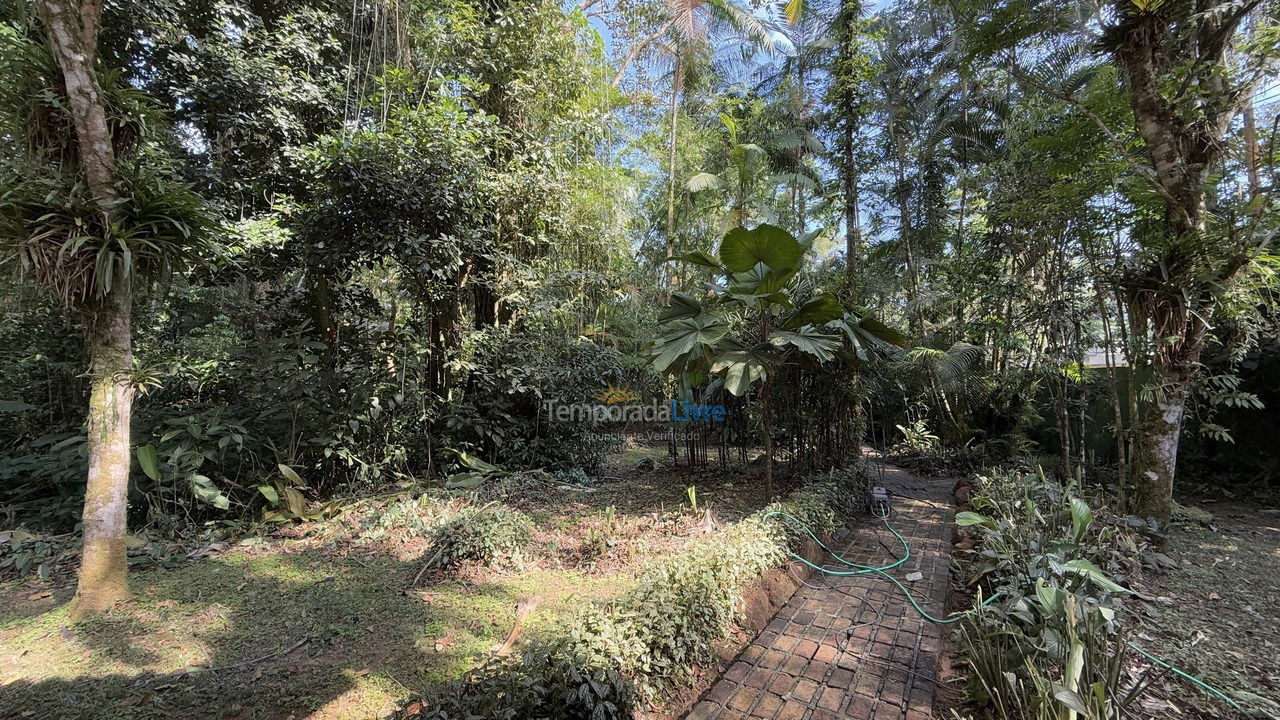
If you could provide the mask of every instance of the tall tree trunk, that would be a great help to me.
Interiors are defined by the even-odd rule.
[[[90,305],[89,343],[91,352],[91,386],[87,433],[89,463],[83,519],[83,548],[79,580],[71,608],[71,617],[79,619],[95,614],[128,597],[125,537],[127,526],[127,496],[130,465],[130,427],[133,393],[130,315],[132,298],[130,268],[119,267],[111,281],[110,289]],[[61,72],[69,110],[76,133],[79,160],[91,192],[103,216],[102,228],[108,228],[117,197],[114,182],[115,153],[104,100],[95,67],[102,1],[37,0],[36,10],[47,31],[53,54]]]
[[[846,266],[846,284],[851,291],[855,285],[857,272],[861,264],[862,246],[859,211],[859,192],[858,188],[859,176],[853,157],[845,157],[842,166],[842,184],[844,188],[846,233],[845,242]],[[846,130],[846,141],[852,146],[853,140],[851,130]]]
[[[859,173],[856,140],[859,116],[857,104],[858,98],[854,85],[854,65],[857,54],[857,25],[862,9],[861,0],[842,0],[839,42],[839,61],[836,80],[839,84],[839,103],[842,145],[842,155],[839,170],[844,202],[846,273],[845,282],[851,296],[862,257],[862,241],[859,213]]]
[[[679,47],[677,43],[670,109],[671,116],[670,121],[668,170],[668,192],[667,217],[664,261],[673,255],[675,248],[675,207],[677,171],[678,118],[683,77],[683,65]],[[672,273],[668,285],[674,287],[674,264],[668,264],[668,272]]]
[[[47,30],[54,57],[62,73],[68,106],[75,127],[80,161],[90,189],[103,212],[109,215],[115,203],[114,173],[115,157],[111,133],[106,120],[106,109],[95,67],[98,33],[102,8],[101,0],[88,0],[82,4],[67,0],[38,0],[36,10]]]
[[[118,272],[111,292],[98,303],[90,327],[91,362],[90,399],[87,427],[89,465],[83,517],[83,550],[78,584],[72,604],[72,617],[79,619],[101,612],[128,596],[125,537],[127,528],[127,496],[131,457],[130,423],[133,398],[131,328],[131,290],[128,276]]]
[[[1135,126],[1151,161],[1153,185],[1163,199],[1165,211],[1157,245],[1161,257],[1125,285],[1129,300],[1149,325],[1155,398],[1137,424],[1138,436],[1134,469],[1135,513],[1169,521],[1178,445],[1187,399],[1195,382],[1219,290],[1228,285],[1250,259],[1244,248],[1215,243],[1215,254],[1196,263],[1193,249],[1203,242],[1211,179],[1221,160],[1225,136],[1234,117],[1252,95],[1252,80],[1233,86],[1223,73],[1236,30],[1248,12],[1215,13],[1224,3],[1210,1],[1195,9],[1201,19],[1189,23],[1195,30],[1179,31],[1178,15],[1187,8],[1168,4],[1153,12],[1134,13],[1126,0],[1119,0],[1113,54],[1125,76]],[[1169,79],[1184,76],[1184,87],[1196,86],[1195,103],[1181,101],[1167,90]],[[1189,71],[1179,63],[1195,58]],[[1136,334],[1135,340],[1146,341],[1146,334]]]
[[[1139,435],[1137,453],[1140,464],[1133,475],[1134,499],[1135,511],[1143,516],[1153,517],[1167,523],[1171,516],[1173,507],[1172,486],[1176,471],[1179,442],[1184,417],[1188,382],[1181,382],[1159,393],[1157,400],[1148,406],[1141,423],[1142,431]]]

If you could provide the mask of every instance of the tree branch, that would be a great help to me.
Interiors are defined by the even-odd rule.
[[[660,29],[639,43],[632,47],[622,62],[612,83],[613,88],[618,87],[629,65],[638,57],[641,52],[664,35],[675,23],[676,19],[673,17],[660,27]]]
[[[1071,94],[1060,91],[1037,80],[1019,66],[1010,52],[1007,57],[1007,63],[1011,74],[1020,81],[1032,85],[1041,91],[1077,109],[1097,125],[1122,157],[1131,161],[1142,176],[1148,180],[1159,194],[1174,207],[1179,207],[1179,203],[1169,189],[1165,187],[1154,170],[1132,156],[1120,138],[1097,113],[1091,110]]]

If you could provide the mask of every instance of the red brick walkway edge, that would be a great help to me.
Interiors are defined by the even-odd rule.
[[[943,627],[924,620],[911,608],[902,593],[882,578],[871,575],[839,577],[814,572],[684,717],[688,720],[823,720],[834,718],[889,720],[924,720],[931,717]],[[892,523],[911,546],[912,559],[892,572],[909,586],[922,606],[936,615],[943,615],[948,588],[954,506],[949,495],[950,481],[940,478],[921,478],[894,467],[882,464],[883,476],[874,480],[894,492]],[[860,517],[838,549],[847,560],[866,565],[883,565],[900,552],[900,545],[878,520]],[[828,567],[847,570],[830,559]]]

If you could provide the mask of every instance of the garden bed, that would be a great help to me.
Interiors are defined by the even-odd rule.
[[[957,485],[957,498],[972,501],[972,510],[957,515],[956,549],[961,552],[960,576],[971,589],[1000,590],[1005,596],[989,608],[978,610],[958,626],[942,678],[949,684],[967,676],[969,683],[963,698],[952,687],[941,695],[942,706],[961,716],[1003,718],[1050,717],[1072,710],[1101,717],[1185,718],[1280,717],[1280,667],[1277,663],[1280,561],[1275,549],[1280,533],[1279,512],[1235,505],[1223,506],[1215,517],[1202,510],[1179,509],[1171,526],[1162,530],[1133,516],[1119,517],[1074,486],[1063,487],[1036,472],[992,472]],[[1213,691],[1173,672],[1168,664],[1210,685]]]

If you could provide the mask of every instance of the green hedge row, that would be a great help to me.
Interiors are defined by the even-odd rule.
[[[684,551],[653,566],[642,575],[637,586],[609,606],[584,610],[561,637],[532,644],[519,659],[495,659],[456,682],[435,690],[410,717],[438,719],[487,718],[509,720],[529,718],[601,720],[630,717],[638,701],[657,697],[663,690],[689,681],[695,666],[713,661],[715,643],[728,637],[738,616],[743,586],[766,570],[781,565],[803,537],[779,518],[763,519],[770,511],[779,510],[801,519],[819,536],[835,530],[839,516],[859,508],[866,485],[866,474],[860,470],[842,470],[820,476],[784,501],[773,504],[715,534],[694,542]]]

